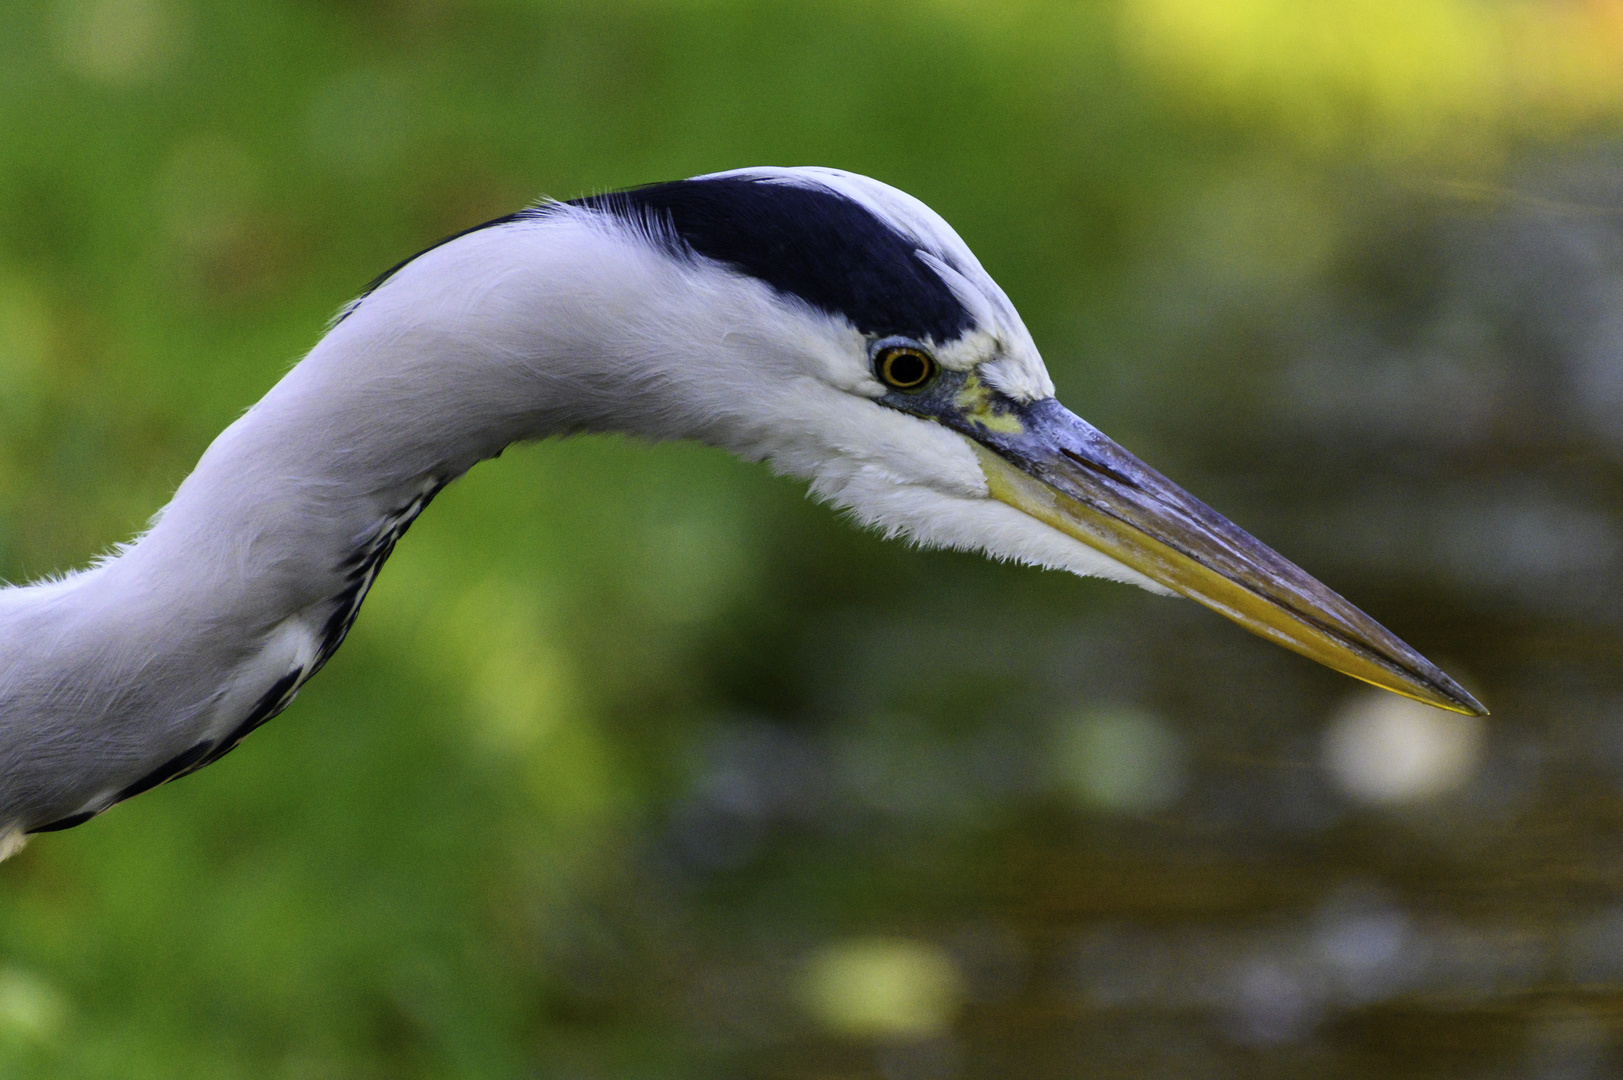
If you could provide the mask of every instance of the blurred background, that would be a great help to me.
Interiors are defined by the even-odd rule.
[[[345,648],[289,711],[219,765],[32,845],[0,868],[0,1074],[19,1077],[524,1078],[1601,1078],[1623,1071],[1623,2],[1616,0],[912,0],[799,4],[746,0],[0,0],[0,576],[15,582],[73,568],[142,528],[215,434],[276,381],[374,274],[441,236],[530,202],[751,164],[828,164],[869,173],[922,197],[954,224],[1022,309],[1068,405],[1365,608],[1459,678],[1495,711],[1475,722],[1381,695],[1253,638],[1200,608],[1127,588],[879,542],[806,499],[800,486],[702,448],[587,438],[517,449],[449,489],[397,551]]]

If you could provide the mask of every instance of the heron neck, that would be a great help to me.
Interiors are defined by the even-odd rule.
[[[93,568],[54,583],[0,591],[0,850],[21,831],[83,819],[145,787],[206,763],[281,708],[336,649],[394,541],[440,487],[512,442],[572,430],[651,427],[637,418],[665,416],[625,358],[650,338],[646,296],[660,294],[660,260],[632,245],[614,246],[566,221],[487,230],[436,250],[410,264],[349,312],[265,397],[215,440],[143,537]]]

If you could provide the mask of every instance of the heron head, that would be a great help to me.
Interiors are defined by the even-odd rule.
[[[1486,711],[1457,683],[1357,608],[1193,497],[1061,405],[1037,348],[1012,304],[948,224],[920,201],[870,178],[827,169],[749,169],[581,200],[575,204],[629,223],[678,263],[694,268],[687,334],[755,375],[721,381],[684,429],[811,481],[815,493],[873,526],[929,546],[960,548],[1187,596],[1281,645],[1357,678],[1439,707],[1478,715]]]

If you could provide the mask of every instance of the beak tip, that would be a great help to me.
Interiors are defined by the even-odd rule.
[[[1441,704],[1443,708],[1471,717],[1486,717],[1491,714],[1486,707],[1454,680],[1438,670],[1436,685],[1441,697],[1445,699]]]

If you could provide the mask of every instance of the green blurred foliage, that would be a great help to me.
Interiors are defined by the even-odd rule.
[[[796,1009],[795,965],[831,935],[920,933],[1012,919],[1035,944],[1095,914],[1183,911],[1190,891],[1233,897],[1245,872],[1144,878],[1075,900],[1093,865],[1173,843],[1143,821],[1109,824],[1018,764],[1096,751],[1173,737],[1111,701],[1145,701],[1176,717],[1197,758],[1322,714],[1344,686],[1206,624],[1127,590],[885,544],[850,529],[789,484],[709,450],[592,439],[517,449],[449,489],[394,556],[346,647],[291,710],[218,765],[30,847],[0,869],[0,1072],[41,1077],[589,1077],[955,1075],[978,1067],[947,1057],[850,1057]],[[753,164],[827,164],[869,173],[919,196],[951,220],[1022,309],[1069,404],[1157,463],[1263,520],[1290,519],[1289,498],[1247,479],[1250,444],[1227,436],[1270,424],[1266,386],[1290,351],[1244,320],[1335,284],[1357,242],[1407,215],[1496,206],[1504,163],[1541,141],[1609,131],[1617,99],[1609,68],[1618,38],[1606,5],[1324,4],[1285,19],[1278,4],[1054,3],[470,0],[65,0],[0,6],[0,572],[15,582],[66,570],[138,532],[215,434],[266,390],[374,274],[438,238],[531,201]],[[743,753],[780,729],[823,742],[852,781],[765,837],[706,819],[697,842],[676,837],[718,754]],[[1205,674],[1207,699],[1137,681],[1112,660],[1118,634],[1147,661]],[[1280,862],[1268,903],[1295,904],[1323,855]],[[980,1022],[1018,1060],[1039,1008]],[[1133,724],[1066,735],[1096,700]],[[1420,613],[1410,620],[1470,654],[1470,635]],[[1189,835],[1244,846],[1213,817]],[[1045,660],[1060,641],[1077,641],[1087,664]],[[1435,79],[1437,41],[1453,60]]]

